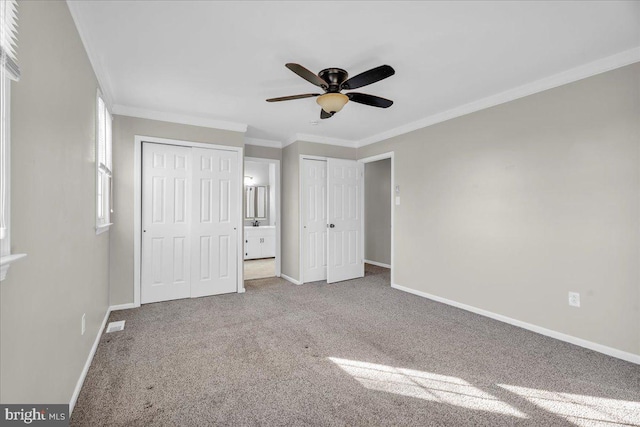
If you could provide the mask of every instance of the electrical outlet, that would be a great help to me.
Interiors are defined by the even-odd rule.
[[[569,292],[568,295],[568,302],[570,306],[576,307],[580,307],[580,294],[576,292]]]
[[[86,313],[83,313],[81,321],[81,335],[84,335],[86,328]]]

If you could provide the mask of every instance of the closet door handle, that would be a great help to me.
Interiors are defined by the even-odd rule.
[[[329,227],[331,228],[335,228],[335,224],[330,224]]]

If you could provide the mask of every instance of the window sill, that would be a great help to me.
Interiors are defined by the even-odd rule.
[[[23,258],[27,256],[27,254],[12,254],[14,255],[9,255],[0,258],[0,281],[5,279],[10,266],[14,262]]]
[[[96,227],[96,235],[102,234],[103,233],[109,231],[111,225],[113,225],[113,223],[108,223],[110,224],[105,224],[97,226]]]

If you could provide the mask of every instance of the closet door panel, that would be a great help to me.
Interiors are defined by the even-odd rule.
[[[193,242],[201,242],[192,246],[193,251],[191,297],[237,292],[237,237],[236,220],[240,214],[238,210],[239,200],[238,153],[234,151],[213,150],[197,148],[192,148],[192,154],[196,167],[193,172],[193,187],[194,209],[192,228]]]
[[[190,297],[190,232],[191,198],[190,189],[191,155],[190,148],[159,144],[143,143],[142,192],[142,251],[141,304]]]
[[[327,165],[326,161],[303,159],[302,202],[303,216],[302,220],[303,230],[303,246],[302,250],[303,264],[303,281],[308,282],[326,280],[327,218],[326,200],[327,196]]]

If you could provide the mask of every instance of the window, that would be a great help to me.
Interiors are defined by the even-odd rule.
[[[96,230],[98,234],[108,230],[111,223],[112,201],[112,118],[100,93],[98,91],[97,102],[97,115],[96,156]]]
[[[20,71],[17,61],[16,51],[17,47],[17,17],[18,7],[16,0],[0,0],[0,280],[4,279],[11,263],[25,256],[24,254],[11,254],[10,235],[10,137],[10,97],[11,81],[18,81],[20,77]]]
[[[0,257],[8,256],[10,252],[9,235],[9,183],[8,181],[10,177],[9,164],[10,157],[9,152],[9,139],[10,133],[9,131],[10,81],[3,68],[0,72],[0,126],[1,130],[0,135],[0,238],[1,248]]]

